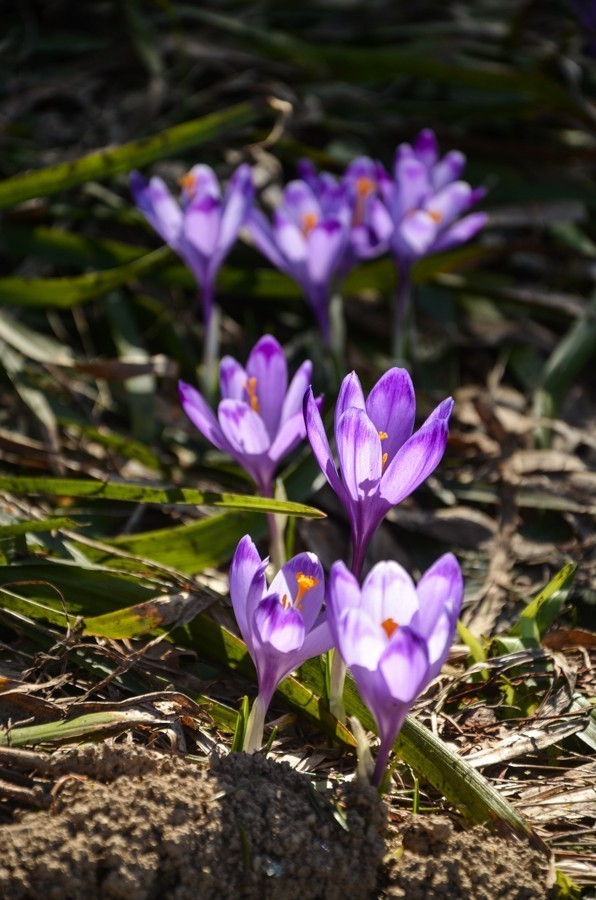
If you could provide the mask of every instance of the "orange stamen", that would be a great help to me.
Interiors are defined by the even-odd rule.
[[[307,212],[302,215],[301,220],[301,227],[303,232],[305,236],[308,236],[312,230],[318,223],[319,217],[316,213],[312,212]]]
[[[385,440],[388,438],[388,434],[387,433],[383,431],[380,431],[379,430],[378,435],[381,441]]]
[[[298,593],[295,602],[295,606],[299,611],[302,606],[302,601],[305,593],[314,587],[319,583],[319,580],[312,576],[305,575],[305,574],[301,572],[296,575],[296,579],[298,584]]]
[[[375,190],[376,186],[375,182],[371,179],[364,176],[357,179],[355,183],[356,193],[356,199],[353,220],[353,225],[360,225],[364,219],[365,207],[365,203],[367,196]]]
[[[398,627],[398,623],[397,623],[390,617],[381,622],[381,626],[385,631],[388,638],[390,638],[394,632]]]
[[[287,607],[291,604],[290,603],[286,594],[284,594],[281,599],[281,604],[284,609],[289,608]]]
[[[242,385],[248,396],[250,405],[253,410],[258,413],[259,411],[259,403],[256,391],[257,380],[254,376],[247,379],[249,380]]]
[[[178,183],[181,188],[189,192],[189,193],[193,193],[196,187],[197,179],[195,175],[188,171],[185,175],[178,179]]]
[[[441,223],[443,217],[441,213],[432,210],[428,210],[428,212],[431,218],[435,224],[440,224],[440,221]]]
[[[388,453],[383,453],[382,458],[382,469],[384,468],[388,460]]]

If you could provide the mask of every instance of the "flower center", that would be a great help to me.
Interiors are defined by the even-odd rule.
[[[313,229],[318,223],[320,217],[314,212],[308,212],[301,215],[301,229],[304,235],[308,236]]]
[[[443,218],[442,214],[436,211],[430,210],[428,210],[428,213],[435,224],[440,224]]]
[[[301,611],[302,607],[303,598],[305,594],[319,583],[319,580],[313,576],[306,575],[301,572],[296,575],[296,579],[298,584],[298,591],[294,604],[285,593],[281,598],[281,603],[283,608],[286,609],[293,605],[297,610]]]
[[[388,438],[388,434],[383,431],[379,431],[378,434],[380,441],[384,441]],[[382,454],[382,468],[384,468],[388,460],[388,453],[386,452]]]
[[[388,638],[390,638],[394,632],[399,626],[393,619],[394,618],[389,617],[382,622],[381,626],[385,631]]]
[[[259,411],[259,403],[256,391],[257,381],[256,377],[252,376],[242,385],[248,396],[248,400],[252,410],[258,413]]]
[[[193,173],[189,172],[185,174],[185,175],[178,179],[178,183],[181,188],[186,191],[190,194],[193,195],[196,189],[197,179]]]
[[[355,184],[356,194],[356,200],[352,225],[360,225],[364,218],[366,203],[366,198],[374,191],[376,186],[374,181],[364,175],[356,180]]]

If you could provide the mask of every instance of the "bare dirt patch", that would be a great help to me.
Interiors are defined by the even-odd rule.
[[[480,828],[457,834],[449,820],[410,818],[387,848],[384,841],[385,811],[372,790],[355,785],[345,785],[335,792],[316,793],[307,777],[263,757],[234,754],[204,766],[132,747],[102,745],[62,751],[54,755],[45,774],[51,792],[49,809],[37,812],[17,812],[13,821],[0,827],[0,895],[8,899],[117,898],[136,900],[236,897],[365,900],[376,897],[441,898],[548,898],[544,858],[520,845],[490,836]],[[341,806],[343,823],[333,814]]]

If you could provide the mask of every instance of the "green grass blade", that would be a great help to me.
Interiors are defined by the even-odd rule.
[[[6,490],[18,494],[40,494],[52,496],[84,497],[96,500],[124,501],[138,503],[189,505],[201,505],[265,513],[270,512],[312,518],[322,518],[326,515],[315,508],[299,503],[236,494],[207,492],[178,487],[167,487],[155,488],[150,486],[71,479],[0,476],[0,490]]]
[[[44,197],[86,182],[92,179],[106,179],[164,158],[174,156],[182,151],[199,146],[233,130],[241,128],[256,121],[262,115],[255,104],[244,103],[168,128],[154,136],[125,144],[116,148],[104,148],[74,160],[32,172],[17,175],[0,182],[0,209],[34,198]]]
[[[93,739],[111,733],[123,731],[138,726],[154,726],[160,723],[156,716],[148,712],[132,709],[89,713],[72,719],[29,726],[10,728],[9,732],[0,725],[0,746],[8,746],[19,747],[49,743],[53,744],[73,741],[81,739]]]

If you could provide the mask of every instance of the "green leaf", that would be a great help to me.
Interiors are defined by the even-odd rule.
[[[84,634],[113,639],[121,639],[138,637],[149,632],[190,621],[202,609],[213,602],[214,597],[205,590],[204,596],[192,595],[187,592],[153,598],[140,604],[85,619]]]
[[[120,732],[141,725],[155,726],[159,721],[154,714],[133,709],[116,711],[94,712],[73,719],[28,726],[12,728],[8,731],[0,725],[0,746],[8,746],[19,747],[49,743],[71,742],[82,738],[91,739],[115,732]]]
[[[77,523],[70,519],[65,517],[57,517],[43,520],[36,520],[24,521],[9,525],[4,525],[0,526],[0,540],[30,533],[41,533],[66,528],[70,529],[79,527]]]
[[[0,183],[0,209],[38,197],[44,197],[94,179],[104,179],[139,168],[155,161],[176,155],[185,150],[196,147],[257,120],[262,113],[252,103],[244,103],[168,128],[154,136],[125,144],[116,148],[104,148],[74,160],[32,172],[16,175]]]
[[[0,476],[0,490],[5,490],[20,494],[41,494],[53,496],[86,497],[95,500],[128,501],[136,503],[169,504],[181,505],[186,504],[219,507],[265,513],[270,512],[301,516],[309,518],[324,518],[325,514],[314,508],[300,503],[225,493],[206,492],[178,487],[164,487],[156,488],[151,486],[72,479]],[[162,534],[160,532],[153,532],[148,535]]]
[[[231,752],[241,752],[244,745],[244,739],[248,720],[250,713],[250,704],[248,696],[244,695],[237,715],[231,747]]]
[[[507,634],[513,637],[540,640],[555,621],[565,602],[577,570],[577,566],[572,563],[568,563],[559,571],[539,593],[522,611],[517,621]]]

